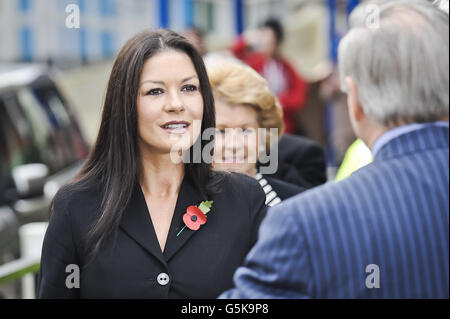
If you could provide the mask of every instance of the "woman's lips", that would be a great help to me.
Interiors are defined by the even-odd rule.
[[[170,134],[183,134],[187,132],[190,125],[188,122],[179,122],[171,121],[173,122],[168,122],[160,127],[165,131]]]

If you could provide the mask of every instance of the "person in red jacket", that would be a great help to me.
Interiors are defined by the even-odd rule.
[[[267,80],[270,88],[277,96],[283,108],[284,113],[285,131],[288,133],[296,133],[296,127],[295,118],[297,113],[301,110],[305,103],[307,94],[307,83],[300,76],[291,65],[280,53],[280,46],[283,39],[283,28],[278,20],[270,18],[257,30],[250,30],[241,35],[231,49],[232,53],[239,59],[251,66]]]

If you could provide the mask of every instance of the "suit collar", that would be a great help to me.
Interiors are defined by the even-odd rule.
[[[165,247],[164,254],[161,250],[145,199],[139,182],[136,182],[132,197],[124,212],[120,225],[121,228],[132,238],[147,251],[163,263],[166,264],[169,260],[196,232],[186,228],[183,231],[178,237],[176,235],[184,225],[182,218],[188,206],[193,205],[197,205],[202,201],[207,200],[201,194],[189,176],[186,173],[180,188]]]
[[[382,146],[376,154],[375,153],[374,161],[383,161],[409,154],[424,151],[429,149],[446,148],[448,149],[449,145],[449,126],[427,125],[418,129],[410,131],[404,134],[398,136],[390,140]]]
[[[146,250],[158,259],[164,264],[166,263],[163,257],[157,238],[144,196],[141,189],[139,182],[136,182],[132,196],[123,214],[121,222],[119,227],[123,229],[127,234]]]

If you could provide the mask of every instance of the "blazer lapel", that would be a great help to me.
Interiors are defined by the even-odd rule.
[[[180,231],[185,225],[182,219],[188,207],[192,205],[199,205],[202,201],[206,201],[208,199],[203,197],[200,191],[196,187],[191,178],[186,174],[181,186],[172,220],[164,251],[164,255],[167,263],[173,255],[186,244],[186,243],[196,232],[201,230],[206,224],[201,226],[199,230],[193,231],[186,226],[181,233],[177,236]]]
[[[148,209],[146,202],[139,183],[137,182],[131,199],[124,213],[119,227],[122,229],[132,238],[145,249],[164,264],[167,264],[161,250]]]

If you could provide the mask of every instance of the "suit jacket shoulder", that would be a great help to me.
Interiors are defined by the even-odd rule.
[[[226,177],[227,187],[226,185],[226,190],[239,194],[240,198],[243,195],[248,198],[248,194],[251,194],[251,196],[259,197],[261,198],[265,196],[264,192],[259,184],[256,179],[252,177],[245,174],[230,172],[223,172]]]
[[[305,191],[305,188],[299,186],[291,183],[286,182],[270,176],[264,176],[275,191],[280,199],[284,200],[297,195]]]
[[[247,258],[245,267],[239,269],[235,278],[236,289],[228,292],[223,296],[259,298],[287,297],[344,298],[448,298],[449,261],[448,257],[449,213],[449,172],[448,129],[429,127],[397,137],[384,146],[375,157],[374,162],[359,170],[343,181],[323,185],[287,200],[271,209],[261,227],[260,239]],[[375,282],[380,284],[378,289],[373,289]]]
[[[91,183],[90,185],[86,185],[79,182],[75,182],[62,187],[55,196],[52,207],[50,219],[55,214],[65,213],[70,220],[74,231],[77,232],[79,231],[84,233],[76,233],[76,237],[81,239],[86,236],[87,232],[98,217],[101,203],[101,185]]]
[[[250,218],[256,223],[259,224],[265,216],[267,207],[265,205],[266,196],[264,191],[256,179],[245,174],[237,173],[224,172],[226,181],[222,191],[226,196],[228,198],[234,201],[238,201],[240,206],[250,213]]]
[[[321,146],[311,140],[304,137],[287,134],[284,134],[280,140],[278,146],[279,167],[277,171],[273,176],[279,179],[299,186],[305,188],[311,188],[322,184],[326,182],[326,165],[324,152]]]

